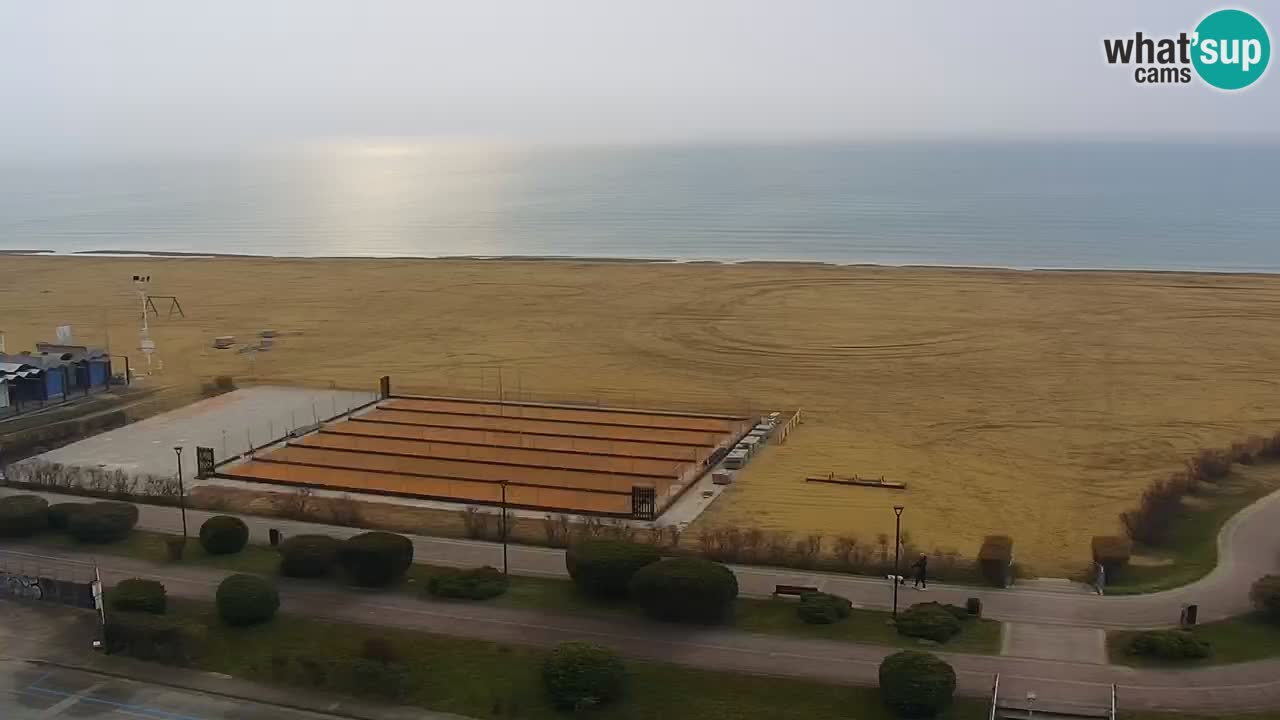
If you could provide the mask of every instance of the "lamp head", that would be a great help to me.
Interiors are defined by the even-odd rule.
[[[900,517],[904,510],[904,506],[900,505],[894,505],[893,509],[896,515]]]

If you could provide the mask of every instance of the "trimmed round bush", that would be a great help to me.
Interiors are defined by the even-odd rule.
[[[16,495],[0,498],[0,537],[28,537],[48,528],[48,502],[39,496],[31,495]]]
[[[210,518],[203,523],[199,532],[199,539],[206,552],[213,555],[232,554],[236,553],[243,549],[248,542],[249,530],[246,524],[239,518],[227,515],[218,515]]]
[[[658,561],[661,555],[654,546],[609,539],[587,539],[578,541],[569,547],[565,556],[566,567],[577,588],[588,594],[599,598],[618,599],[626,597],[632,576],[641,568]]]
[[[281,556],[279,571],[281,575],[300,578],[322,577],[329,574],[336,563],[341,542],[327,535],[310,534],[290,537],[280,544],[279,549]]]
[[[428,590],[431,595],[445,598],[479,600],[489,599],[504,594],[508,587],[508,578],[495,568],[488,566],[465,570],[449,570],[428,579]]]
[[[849,617],[851,610],[851,602],[846,598],[822,592],[804,593],[797,608],[797,615],[803,621],[810,624],[832,624]]]
[[[614,539],[582,539],[569,546],[565,555],[566,568],[578,588],[591,595],[602,598],[616,599],[625,597],[628,593],[630,580],[637,570],[661,559],[660,554],[655,546]]]
[[[899,716],[905,718],[932,718],[951,704],[956,687],[956,674],[950,665],[932,654],[910,650],[896,653],[882,660],[879,670],[879,685],[882,701]]]
[[[1207,658],[1211,653],[1211,647],[1209,643],[1198,638],[1188,631],[1169,629],[1138,632],[1132,637],[1125,649],[1127,654],[1169,660],[1186,660]]]
[[[115,502],[94,502],[68,515],[67,529],[70,535],[82,543],[111,543],[125,538],[136,524],[138,517],[138,508],[132,504]]]
[[[550,699],[557,708],[575,711],[606,704],[618,698],[623,690],[626,677],[625,667],[617,654],[605,648],[584,642],[565,642],[557,646],[545,659],[543,669],[543,680]]]
[[[86,507],[88,503],[69,502],[52,504],[48,508],[48,524],[50,528],[57,530],[67,530],[71,515]]]
[[[164,614],[166,610],[167,599],[164,585],[157,581],[139,578],[132,578],[121,581],[115,586],[110,594],[110,605],[114,610],[129,612],[142,612],[154,614]]]
[[[899,614],[896,623],[898,633],[905,636],[925,639],[944,644],[961,630],[960,620],[950,611],[935,604],[923,604],[910,607]]]
[[[216,603],[220,617],[230,625],[243,626],[260,623],[272,619],[279,606],[279,599],[277,590],[271,582],[258,576],[245,574],[233,574],[224,579],[220,584],[216,593]]]
[[[1272,622],[1280,622],[1280,575],[1267,575],[1256,581],[1251,587],[1250,598],[1256,610]]]
[[[724,565],[707,560],[695,558],[670,558],[644,566],[633,575],[630,585],[631,597],[651,616],[663,620],[710,623],[721,620],[729,610],[738,593],[738,583],[733,573]]]
[[[382,532],[368,532],[346,539],[340,548],[339,559],[349,578],[356,584],[369,587],[379,587],[388,585],[399,579],[412,563],[413,547],[410,539],[397,534]]]

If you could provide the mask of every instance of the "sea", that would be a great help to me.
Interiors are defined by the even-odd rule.
[[[573,257],[686,261],[792,261],[857,264],[1280,272],[1280,145],[1242,144],[975,142],[603,145],[575,146],[402,139],[361,139],[248,149],[33,153],[0,158],[0,251],[231,254],[322,257]]]

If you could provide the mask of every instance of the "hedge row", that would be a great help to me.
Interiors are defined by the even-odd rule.
[[[508,579],[501,571],[489,566],[466,570],[448,570],[428,579],[428,593],[441,598],[480,600],[488,599],[501,595],[507,591]]]

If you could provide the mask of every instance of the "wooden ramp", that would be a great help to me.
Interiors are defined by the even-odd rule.
[[[805,478],[805,482],[816,482],[841,485],[865,487],[872,487],[899,490],[906,490],[906,482],[888,481],[882,476],[878,478],[862,478],[855,474],[851,477],[843,476],[838,476],[833,473],[826,475],[812,475]]]

